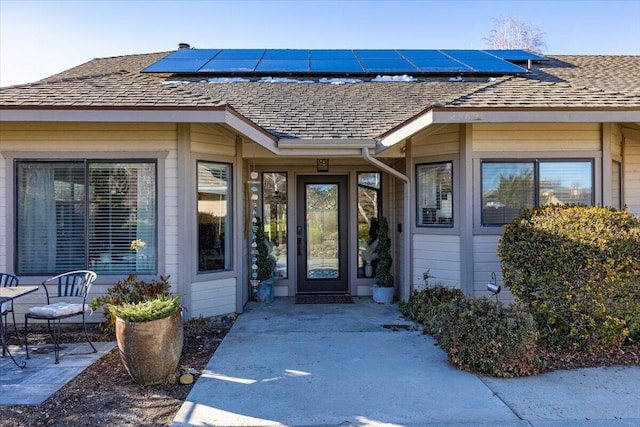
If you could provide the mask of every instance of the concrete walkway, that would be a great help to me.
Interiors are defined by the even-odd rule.
[[[447,363],[445,354],[434,341],[401,316],[396,305],[387,306],[374,304],[370,298],[355,298],[355,304],[333,305],[296,305],[292,298],[277,298],[274,303],[262,305],[250,302],[199,378],[174,420],[172,426],[419,426],[438,425],[461,426],[640,426],[640,368],[604,368],[557,372],[534,377],[511,379],[482,378],[456,369]]]

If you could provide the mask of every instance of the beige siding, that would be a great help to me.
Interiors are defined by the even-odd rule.
[[[625,143],[624,174],[624,203],[627,205],[629,212],[640,216],[640,141],[636,141],[627,139]]]
[[[7,223],[7,211],[9,208],[7,205],[7,192],[8,190],[6,184],[7,180],[5,179],[7,172],[7,163],[0,150],[0,254],[7,254],[8,235],[8,231],[11,225]],[[6,256],[0,256],[0,271],[8,271]]]
[[[428,283],[433,284],[440,282],[445,285],[460,288],[460,240],[459,236],[451,235],[438,235],[414,234],[413,239],[413,266],[411,279],[414,288],[420,288],[423,284],[423,274],[428,270],[431,277]]]
[[[493,272],[496,276],[497,284],[502,285],[502,279],[500,259],[497,254],[497,248],[499,240],[502,236],[492,235],[476,235],[473,239],[473,261],[474,273],[473,296],[478,297],[492,296],[487,290],[487,285],[491,280]],[[499,296],[500,300],[508,303],[513,301],[513,295],[507,290],[503,288]]]
[[[611,133],[610,137],[611,145],[611,154],[614,156],[622,156],[622,142],[623,138],[620,125],[615,124],[611,126]]]
[[[192,303],[191,311],[189,314],[189,318],[208,317],[235,312],[236,294],[236,278],[225,279],[194,283],[191,285]]]
[[[192,124],[190,137],[191,139],[191,149],[193,152],[208,153],[214,153],[218,155],[229,156],[235,156],[235,137],[229,134],[217,125],[199,124]]]
[[[417,157],[452,154],[458,153],[460,144],[460,133],[458,125],[446,125],[441,127],[429,134],[429,129],[423,132],[418,134],[412,138],[412,156]]]
[[[175,148],[176,134],[176,126],[172,124],[108,123],[3,123],[0,133],[0,149],[4,151],[68,151],[72,152],[87,151],[115,151],[122,152],[139,150],[143,148],[157,151]]]
[[[602,138],[601,127],[600,123],[518,123],[514,124],[508,123],[498,123],[494,124],[473,124],[473,151],[521,151],[528,152],[543,151],[590,150],[594,151],[601,150],[601,142]]]

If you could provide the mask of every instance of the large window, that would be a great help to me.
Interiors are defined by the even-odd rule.
[[[286,173],[272,172],[265,172],[262,176],[263,190],[262,196],[263,204],[263,221],[267,238],[272,249],[272,253],[276,259],[276,268],[275,275],[280,279],[287,279],[287,177]]]
[[[452,162],[442,162],[440,163],[422,164],[416,166],[417,186],[417,226],[438,226],[453,227],[453,186],[452,171],[453,167]]]
[[[231,244],[231,190],[231,165],[200,161],[197,165],[197,181],[198,197],[197,201],[198,217],[198,272],[206,272],[231,269]]]
[[[377,256],[374,252],[378,243],[374,243],[378,237],[379,225],[379,219],[381,211],[381,174],[378,172],[366,172],[362,173],[358,173],[358,189],[357,193],[358,201],[358,226],[359,260],[358,277],[373,277],[377,261]]]
[[[156,272],[157,256],[156,162],[107,162],[86,160],[82,161],[18,161],[16,181],[17,187],[17,202],[16,206],[17,232],[16,270],[20,274],[34,274],[50,275],[76,269],[91,269],[99,273],[121,274],[126,273],[152,274]]]
[[[481,221],[483,225],[502,225],[510,222],[524,209],[540,206],[556,204],[562,205],[569,204],[593,205],[593,162],[589,160],[568,161],[564,160],[530,160],[528,161],[483,161],[481,170],[482,192],[482,216]]]

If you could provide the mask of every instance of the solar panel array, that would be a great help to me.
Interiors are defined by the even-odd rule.
[[[545,58],[523,50],[376,50],[372,49],[356,50],[254,49],[179,49],[146,68],[141,72],[154,73],[208,74],[223,74],[227,75],[244,74],[262,75],[273,74],[334,74],[361,75],[385,73],[409,74],[518,74],[527,72],[526,68],[517,65],[513,62],[544,61]]]

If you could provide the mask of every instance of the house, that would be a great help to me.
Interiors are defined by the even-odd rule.
[[[262,217],[277,264],[276,297],[308,293],[347,293],[358,296],[370,295],[374,281],[360,255],[375,237],[380,216],[390,221],[397,297],[405,300],[413,288],[421,286],[426,271],[434,281],[461,288],[467,295],[483,296],[492,273],[501,274],[496,249],[503,228],[522,208],[549,203],[579,203],[623,207],[640,216],[640,56],[540,56],[524,51],[333,51],[192,49],[183,43],[177,51],[96,59],[34,83],[0,88],[0,270],[19,275],[22,283],[36,284],[57,272],[88,267],[100,274],[93,292],[100,293],[132,271],[144,279],[168,274],[175,292],[182,295],[189,318],[240,312],[251,296],[251,241],[253,217]],[[39,296],[20,301],[19,312]]]

